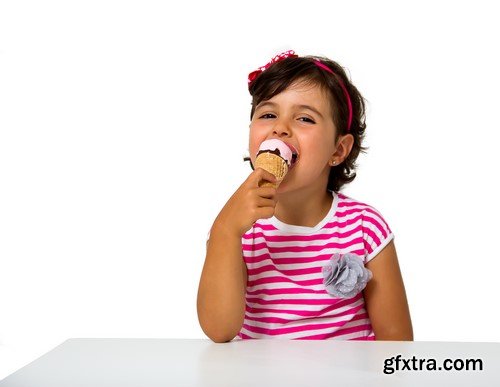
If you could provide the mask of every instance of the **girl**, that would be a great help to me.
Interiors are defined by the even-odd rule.
[[[230,341],[236,336],[241,339],[258,338],[368,340],[413,340],[412,324],[391,230],[377,209],[340,193],[340,189],[355,178],[355,162],[360,152],[366,150],[362,145],[365,128],[365,111],[363,98],[338,63],[322,57],[299,57],[292,51],[286,51],[249,75],[249,89],[252,99],[249,147],[252,167],[261,142],[271,139],[280,139],[297,152],[297,160],[277,189],[260,183],[266,181],[276,184],[276,177],[261,168],[256,168],[230,198],[213,223],[207,245],[207,251],[198,291],[197,309],[200,325],[208,337],[216,342]]]

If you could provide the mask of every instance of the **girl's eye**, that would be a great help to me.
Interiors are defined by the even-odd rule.
[[[315,122],[315,121],[308,117],[300,117],[299,120],[301,120],[301,121],[314,124]]]
[[[268,119],[277,117],[273,114],[271,113],[267,113],[262,115],[261,114],[260,118]]]

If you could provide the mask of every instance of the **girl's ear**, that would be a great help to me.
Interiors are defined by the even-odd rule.
[[[354,141],[354,137],[350,133],[340,137],[338,141],[337,140],[337,145],[335,153],[331,157],[329,162],[332,166],[341,164],[349,155],[353,146]]]

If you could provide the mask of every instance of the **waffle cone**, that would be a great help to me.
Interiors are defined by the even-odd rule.
[[[269,172],[275,176],[277,180],[276,184],[271,183],[267,181],[263,181],[260,186],[277,188],[285,176],[288,171],[288,166],[285,160],[279,156],[275,154],[269,152],[265,152],[258,155],[255,161],[255,168],[261,168]]]

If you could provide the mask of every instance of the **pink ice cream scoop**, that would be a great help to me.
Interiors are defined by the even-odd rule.
[[[273,174],[277,180],[277,184],[272,184],[269,182],[263,182],[261,186],[274,186],[276,189],[294,163],[297,157],[297,152],[293,146],[289,145],[278,139],[265,140],[260,146],[255,161],[255,167],[259,167]]]
[[[295,161],[297,156],[297,152],[294,147],[278,139],[270,139],[262,142],[260,146],[258,151],[257,156],[262,153],[269,152],[277,155],[284,159],[290,169],[291,165],[292,166]]]

